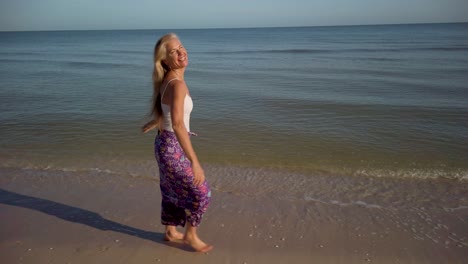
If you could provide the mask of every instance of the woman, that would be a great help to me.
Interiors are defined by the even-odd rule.
[[[197,229],[210,201],[211,191],[205,179],[205,175],[191,143],[190,136],[190,114],[193,107],[192,101],[184,79],[184,73],[188,63],[187,52],[176,35],[171,33],[164,36],[157,42],[154,52],[153,89],[153,101],[152,112],[153,120],[144,125],[141,131],[145,133],[155,128],[159,129],[155,141],[155,154],[160,173],[160,184],[162,199],[161,221],[165,228],[165,241],[182,241],[191,246],[195,251],[202,252],[210,251],[213,247],[202,241],[197,234]],[[177,225],[184,226],[188,222],[184,235],[176,230]]]

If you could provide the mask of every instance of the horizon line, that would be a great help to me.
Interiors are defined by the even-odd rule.
[[[282,28],[289,28],[322,27],[346,27],[369,26],[380,26],[403,25],[416,25],[439,24],[463,24],[468,23],[468,21],[462,21],[458,22],[425,22],[403,23],[393,23],[371,24],[357,24],[335,25],[320,25],[312,26],[308,25],[298,26],[263,26],[241,27],[217,27],[195,28],[139,28],[117,29],[119,28],[111,29],[59,29],[37,30],[0,30],[0,33],[4,33],[11,32],[9,33],[18,32],[54,32],[77,31],[119,31],[154,30],[211,30],[236,29],[255,29]]]

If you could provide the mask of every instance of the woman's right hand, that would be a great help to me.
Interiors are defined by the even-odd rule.
[[[157,127],[158,123],[156,120],[153,120],[149,122],[144,125],[141,130],[142,130],[142,133],[146,133],[151,130]]]

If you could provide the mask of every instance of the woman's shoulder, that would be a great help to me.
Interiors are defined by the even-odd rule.
[[[184,81],[177,78],[167,78],[162,82],[161,87],[163,87],[163,90],[171,90],[175,87],[177,87],[185,85]]]
[[[167,84],[174,92],[186,92],[188,89],[185,82],[186,81],[176,78],[169,81],[171,82]]]
[[[165,78],[162,83],[162,86],[170,86],[177,82],[178,81],[180,80],[177,78]]]
[[[165,89],[163,91],[164,97],[169,96],[169,98],[178,97],[182,97],[188,94],[188,89],[185,83],[185,81],[180,79],[175,78],[173,79],[169,79],[165,81],[164,80],[164,85]]]

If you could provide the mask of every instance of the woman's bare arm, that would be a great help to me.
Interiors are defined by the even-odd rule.
[[[205,180],[204,172],[201,166],[196,154],[194,150],[186,127],[184,123],[184,105],[185,97],[188,92],[188,89],[184,81],[179,80],[172,82],[172,94],[171,115],[172,127],[181,146],[185,153],[185,154],[192,164],[192,168],[194,176],[194,184],[197,186],[201,185]]]

